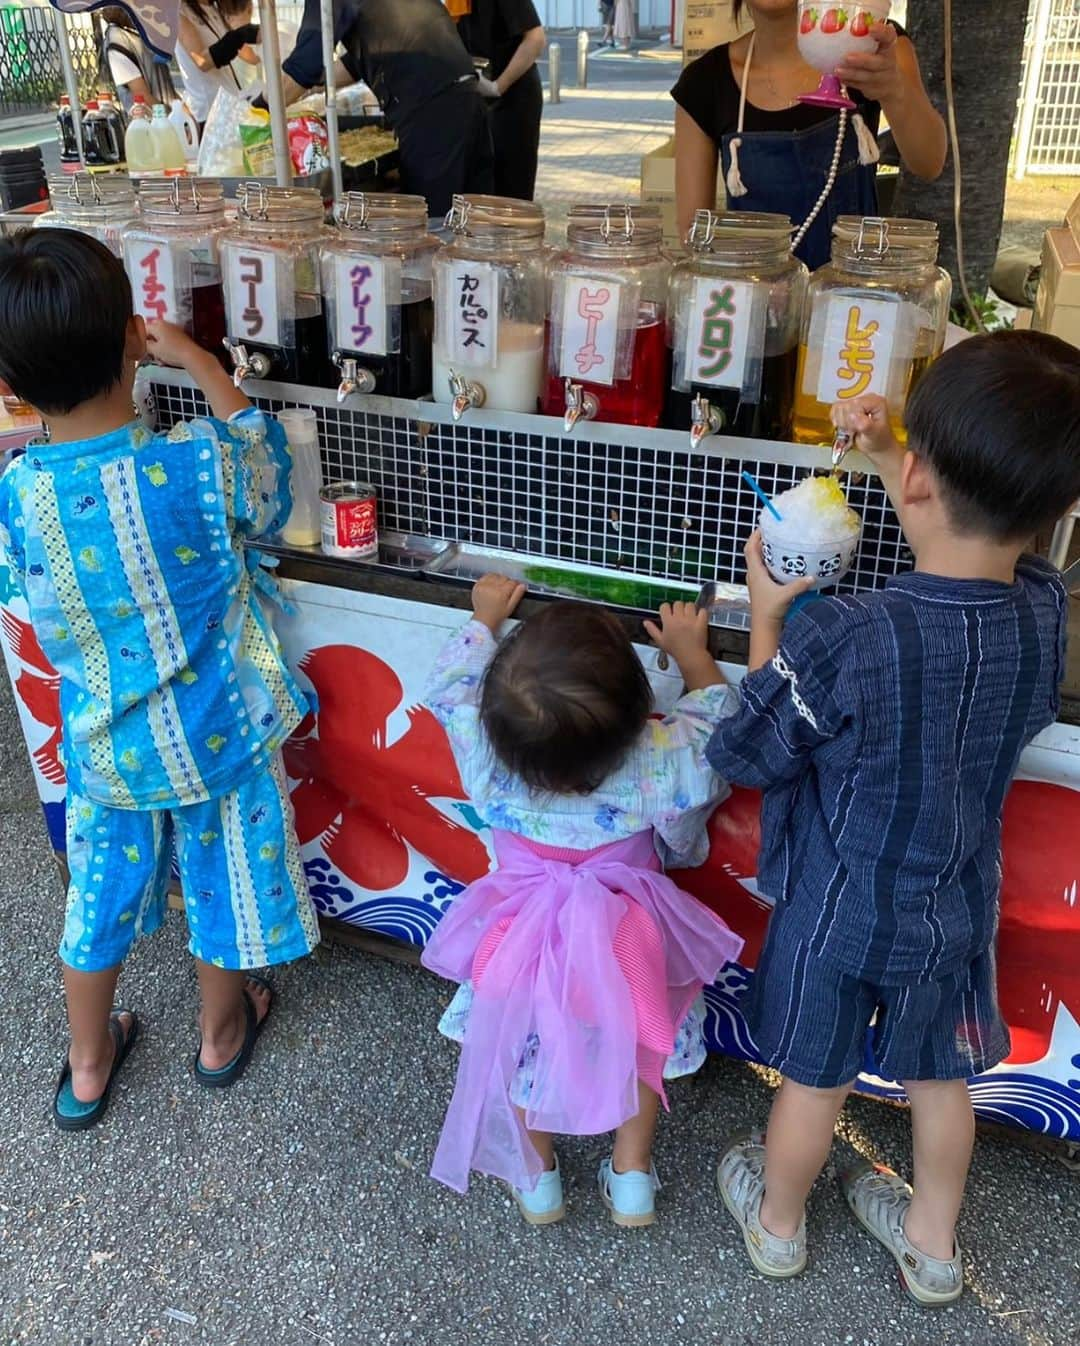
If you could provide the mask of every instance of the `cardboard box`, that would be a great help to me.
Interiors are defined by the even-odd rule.
[[[1080,305],[1080,243],[1069,228],[1055,228],[1047,231],[1044,238],[1040,275],[1039,298],[1043,304],[1052,303],[1058,306],[1075,307]]]
[[[664,239],[665,244],[670,247],[682,247],[683,241],[678,228],[676,208],[675,177],[674,137],[670,138],[656,149],[642,156],[640,163],[640,203],[659,206],[661,211]],[[726,197],[722,182],[718,180],[717,210],[726,210]]]
[[[715,46],[729,43],[752,26],[745,6],[738,24],[733,18],[731,0],[686,0],[685,12],[683,22],[683,65],[687,64]]]
[[[1066,213],[1065,222],[1066,226],[1077,240],[1080,241],[1080,194]]]

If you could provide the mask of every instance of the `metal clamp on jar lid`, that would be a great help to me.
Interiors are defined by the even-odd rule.
[[[489,238],[509,232],[520,239],[543,238],[545,219],[542,207],[536,203],[484,194],[458,194],[453,196],[450,210],[446,217],[446,226],[455,237]]]
[[[337,222],[343,230],[366,231],[379,235],[393,235],[426,230],[428,222],[427,205],[422,196],[383,193],[369,193],[349,191],[341,198],[335,212]]]
[[[937,227],[930,222],[879,217],[848,217],[839,217],[833,228],[833,260],[859,266],[909,269],[936,262],[939,244]]]
[[[706,208],[696,212],[686,239],[687,245],[692,252],[703,253],[724,250],[732,239],[749,239],[755,241],[755,246],[768,250],[782,246],[789,249],[793,230],[790,218],[784,215],[754,212],[725,212],[713,211]]]
[[[72,174],[64,173],[50,174],[48,178],[50,197],[55,209],[62,210],[65,206],[93,210],[102,210],[123,205],[135,208],[135,184],[126,174],[93,174],[86,172],[77,172]]]
[[[238,220],[257,228],[284,225],[301,226],[324,222],[325,210],[321,194],[314,189],[268,186],[260,182],[245,182],[240,185],[237,196]]]
[[[145,179],[139,183],[138,200],[141,213],[168,216],[222,215],[224,211],[224,194],[221,182],[214,178],[176,177],[162,179]]]

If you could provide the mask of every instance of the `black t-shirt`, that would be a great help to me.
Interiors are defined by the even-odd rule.
[[[736,133],[738,126],[740,91],[731,63],[729,45],[712,48],[685,68],[670,94],[676,102],[718,146],[724,135]],[[773,111],[756,107],[748,99],[745,110],[744,129],[748,132],[800,132],[835,117],[835,110],[800,103],[788,108]],[[880,104],[862,97],[857,89],[848,90],[872,133],[877,134],[881,113]],[[894,23],[899,36],[907,36],[902,28]]]
[[[473,64],[441,0],[334,0],[335,36],[346,47],[345,63],[354,77],[366,80],[392,124],[400,124],[433,96],[473,74]],[[319,0],[307,0],[295,48],[283,64],[284,72],[307,89],[324,81]]]
[[[486,58],[491,65],[491,78],[496,79],[503,73],[517,49],[524,34],[542,24],[532,0],[472,0],[471,13],[458,20],[458,32],[467,50],[472,56]]]

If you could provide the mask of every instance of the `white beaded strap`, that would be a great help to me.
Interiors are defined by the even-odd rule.
[[[836,181],[848,122],[848,109],[844,108],[840,111],[838,132],[831,164],[823,190],[807,218],[795,233],[792,240],[791,248],[793,252],[797,249],[824,207]]]
[[[726,178],[726,189],[728,197],[741,197],[746,195],[748,191],[741,176],[739,156],[744,128],[749,73],[755,45],[756,33],[752,31],[747,49],[741,86],[737,128],[737,133],[730,143],[730,163]]]

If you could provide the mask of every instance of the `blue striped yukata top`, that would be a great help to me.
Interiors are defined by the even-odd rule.
[[[33,444],[0,478],[0,541],[15,582],[25,594],[37,638],[59,675],[66,773],[74,791],[95,802],[128,809],[171,808],[222,796],[262,770],[307,709],[305,698],[286,667],[268,615],[274,588],[245,541],[278,530],[291,508],[291,458],[282,427],[250,407],[224,423],[209,419],[180,424],[157,436],[136,423],[89,441]]]
[[[881,592],[817,600],[788,621],[777,657],[744,679],[739,712],[719,725],[708,749],[709,762],[724,779],[763,789],[758,885],[777,902],[789,929],[846,972],[883,985],[911,983],[949,974],[989,948],[995,936],[1001,874],[1000,845],[1003,802],[1024,745],[1056,718],[1063,672],[1067,597],[1059,573],[1038,557],[1023,557],[1013,583],[950,579],[917,572],[894,577]]]

